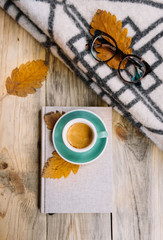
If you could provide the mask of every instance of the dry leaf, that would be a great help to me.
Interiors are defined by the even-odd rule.
[[[108,34],[113,37],[116,41],[119,49],[125,53],[127,54],[131,54],[132,50],[130,47],[129,49],[129,47],[131,43],[131,37],[127,37],[128,30],[127,29],[127,28],[122,29],[122,22],[119,20],[118,22],[115,15],[111,15],[111,13],[98,9],[96,13],[93,18],[91,25],[90,33],[93,35],[94,35],[94,31],[97,29],[102,31]],[[117,55],[111,60],[106,63],[112,68],[117,69],[118,69],[119,64],[122,59],[121,60],[121,56]],[[108,59],[108,55],[110,54],[109,50],[104,47],[103,48],[99,48],[98,51],[99,52],[97,56],[102,60],[104,60]],[[124,68],[125,64],[121,67]]]
[[[11,74],[11,78],[9,77],[7,78],[6,83],[6,87],[8,94],[22,97],[26,97],[28,94],[32,94],[36,92],[36,88],[41,88],[42,84],[43,80],[44,81],[47,74],[48,68],[45,64],[43,60],[36,60],[38,61],[27,62],[26,64],[22,64],[19,68],[15,68],[12,72]]]
[[[59,179],[64,176],[65,178],[68,177],[72,170],[75,175],[78,172],[79,166],[80,165],[72,164],[66,161],[59,156],[57,152],[54,151],[52,154],[53,154],[53,157],[50,158],[45,165],[43,170],[42,177],[47,178],[51,178],[55,179],[57,178]]]
[[[64,114],[66,113],[62,111],[62,113],[61,113],[58,111],[55,112],[57,113],[52,112],[48,113],[44,116],[45,122],[47,124],[47,128],[50,130],[53,130],[53,128],[58,119]]]

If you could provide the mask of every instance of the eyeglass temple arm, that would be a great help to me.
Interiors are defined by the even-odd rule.
[[[148,63],[144,60],[141,61],[144,63],[144,64],[146,68],[146,73],[145,71],[144,77],[149,73],[153,70],[152,69]],[[129,58],[130,61],[136,66],[141,67],[141,65],[140,65],[135,61],[133,59]]]
[[[115,47],[112,45],[107,43],[107,44],[100,44],[102,45],[98,44],[94,44],[94,46],[93,44],[94,48],[99,47],[106,47],[106,45],[108,46],[109,44],[109,48],[113,51],[115,51]]]
[[[129,57],[129,61],[133,63],[135,66],[140,67],[142,66],[134,60]]]
[[[103,33],[104,35],[105,33],[104,34],[103,32],[99,30],[95,30],[94,35],[95,38],[99,36]],[[105,43],[107,44],[110,43],[108,44],[113,46],[111,43],[104,38],[102,37],[103,42],[101,43]],[[107,35],[106,34],[106,36],[107,36]],[[109,35],[108,34],[108,36],[109,36]],[[110,37],[111,39],[111,36]],[[98,38],[98,40],[99,40],[99,39]]]
[[[115,46],[105,39],[103,37],[102,39],[98,39],[98,42],[99,40],[102,44],[106,44],[110,46],[115,48]]]
[[[128,57],[129,61],[134,64],[134,65],[138,67],[143,67],[133,59],[130,57]],[[142,61],[145,65],[146,62],[143,60]],[[127,56],[126,53],[125,55]],[[150,67],[149,64],[148,66]]]
[[[152,69],[150,65],[144,60],[142,60],[142,61],[146,67],[146,72],[144,76],[145,76],[152,71]]]

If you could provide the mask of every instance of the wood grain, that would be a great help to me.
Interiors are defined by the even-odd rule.
[[[161,203],[163,199],[162,193],[163,185],[163,176],[162,172],[163,166],[163,153],[154,146],[152,142],[145,137],[126,120],[114,112],[113,117],[113,172],[114,200],[113,223],[113,239],[120,240],[132,239],[133,240],[159,240],[163,239],[163,207]]]
[[[37,239],[44,240],[46,237],[46,216],[40,214],[38,207],[39,165],[39,159],[40,149],[37,147],[40,136],[40,120],[39,111],[41,106],[45,104],[45,87],[42,87],[36,94],[23,98],[12,96],[8,96],[0,102],[0,171],[0,240],[26,240]],[[13,69],[21,64],[33,59],[45,59],[45,51],[27,32],[22,29],[7,15],[0,9],[0,14],[1,54],[0,65],[1,69],[0,74],[0,78],[1,96],[5,95],[6,91],[5,86],[5,81]]]
[[[98,97],[92,90],[87,87],[85,83],[84,83],[62,63],[48,52],[47,53],[46,59],[48,59],[49,63],[49,73],[46,84],[46,105],[49,106],[107,106],[107,104]]]
[[[48,216],[48,218],[47,239],[60,240],[60,239],[67,240],[99,240],[111,240],[110,235],[110,221],[109,214],[56,214],[52,216]]]

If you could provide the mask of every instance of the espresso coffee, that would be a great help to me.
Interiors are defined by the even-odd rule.
[[[67,141],[68,141],[70,145],[76,148],[80,149],[88,147],[91,143],[94,135],[92,130],[87,124],[78,122],[79,123],[75,123],[69,127],[66,137],[67,137]]]

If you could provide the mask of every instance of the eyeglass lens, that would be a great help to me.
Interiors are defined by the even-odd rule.
[[[144,76],[146,69],[145,65],[144,64],[139,58],[131,56],[126,56],[122,61],[120,65],[119,72],[122,79],[128,82],[133,82],[131,83],[137,82]]]
[[[102,34],[98,36],[94,39],[92,46],[91,51],[92,56],[99,61],[105,61],[109,60],[115,55],[116,49],[117,48],[115,42],[108,36]]]

